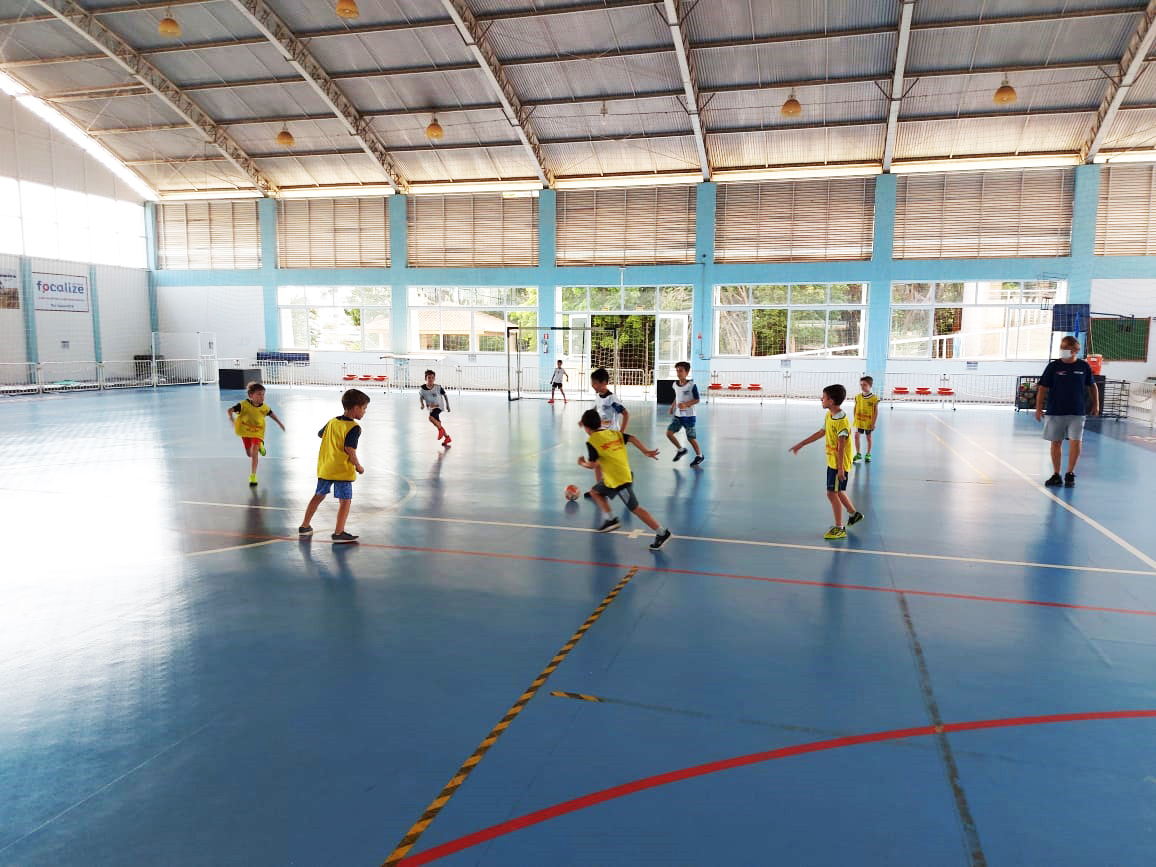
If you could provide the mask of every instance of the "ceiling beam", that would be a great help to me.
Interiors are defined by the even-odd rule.
[[[186,94],[124,41],[73,0],[34,0],[38,4],[90,42],[159,96],[180,116],[201,132],[210,143],[215,147],[265,195],[277,195],[277,186],[259,170],[250,156]]]
[[[495,52],[485,39],[485,34],[480,24],[463,0],[440,0],[443,6],[452,18],[465,44],[479,65],[494,91],[513,130],[521,141],[531,159],[536,174],[544,186],[551,186],[553,179],[551,172],[547,169],[537,137],[530,120],[530,112],[522,106]]]
[[[1091,162],[1104,143],[1116,116],[1141,70],[1156,38],[1156,0],[1150,0],[1143,17],[1131,39],[1119,66],[1118,78],[1112,79],[1104,95],[1086,141],[1080,152],[1082,161]]]
[[[382,167],[391,186],[398,192],[406,192],[409,184],[402,176],[383,142],[372,128],[369,120],[363,117],[309,51],[306,46],[271,9],[263,0],[231,0],[232,4],[277,48],[295,71],[299,73],[341,122],[359,147]]]
[[[704,181],[709,180],[711,175],[701,115],[702,106],[700,100],[692,55],[688,36],[682,25],[684,19],[681,0],[663,0],[662,8],[665,21],[670,30],[683,87],[683,96],[693,132],[700,163],[700,168]]]
[[[883,172],[889,172],[894,153],[897,136],[899,115],[905,84],[905,70],[910,39],[913,13],[915,0],[903,0],[901,7],[895,61],[889,100],[889,107],[885,137],[885,143],[882,167]]]

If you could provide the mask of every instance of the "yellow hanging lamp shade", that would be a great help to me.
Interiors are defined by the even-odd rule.
[[[295,143],[295,137],[288,131],[286,127],[284,127],[276,136],[276,143],[281,146],[286,147],[292,147]]]
[[[993,103],[1000,105],[1009,105],[1017,102],[1017,92],[1009,83],[1005,77],[1000,87],[993,93]]]
[[[799,117],[802,113],[802,106],[792,93],[789,97],[783,104],[780,110],[781,115],[785,117]]]
[[[158,23],[158,33],[163,36],[172,38],[176,38],[180,36],[182,32],[181,26],[177,20],[171,16],[171,8],[166,10],[166,15]]]
[[[432,141],[438,141],[442,140],[444,133],[443,128],[434,116],[425,131],[427,138]]]
[[[335,11],[338,17],[344,19],[356,19],[359,15],[359,9],[355,0],[338,0]]]

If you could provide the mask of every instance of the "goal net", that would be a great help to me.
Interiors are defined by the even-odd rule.
[[[551,377],[559,359],[569,377],[563,386],[573,394],[584,392],[588,385],[586,381],[591,371],[604,366],[610,374],[611,389],[620,383],[619,330],[573,326],[508,326],[506,335],[508,390],[508,400],[549,398],[551,391]]]

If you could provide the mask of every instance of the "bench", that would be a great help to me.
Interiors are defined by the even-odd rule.
[[[937,388],[920,386],[913,387],[896,386],[891,389],[890,405],[893,410],[895,402],[908,401],[927,401],[938,402],[945,407],[950,403],[954,412],[955,408],[954,402],[955,392],[951,387],[942,386]]]
[[[288,363],[300,366],[309,364],[311,355],[307,352],[279,351],[258,351],[256,354],[256,359],[258,363],[265,362],[275,362]]]

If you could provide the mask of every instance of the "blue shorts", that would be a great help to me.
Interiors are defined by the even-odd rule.
[[[845,475],[844,479],[840,482],[837,477],[837,469],[832,467],[828,467],[826,478],[826,489],[831,492],[840,491],[846,491],[847,483],[850,474],[849,472]]]
[[[339,500],[352,500],[352,481],[332,480],[328,480],[319,478],[315,493],[315,495],[328,495],[331,489],[335,498]]]
[[[696,440],[696,418],[693,416],[688,417],[674,416],[668,426],[667,430],[672,433],[676,433],[680,430],[685,430],[688,440]]]

